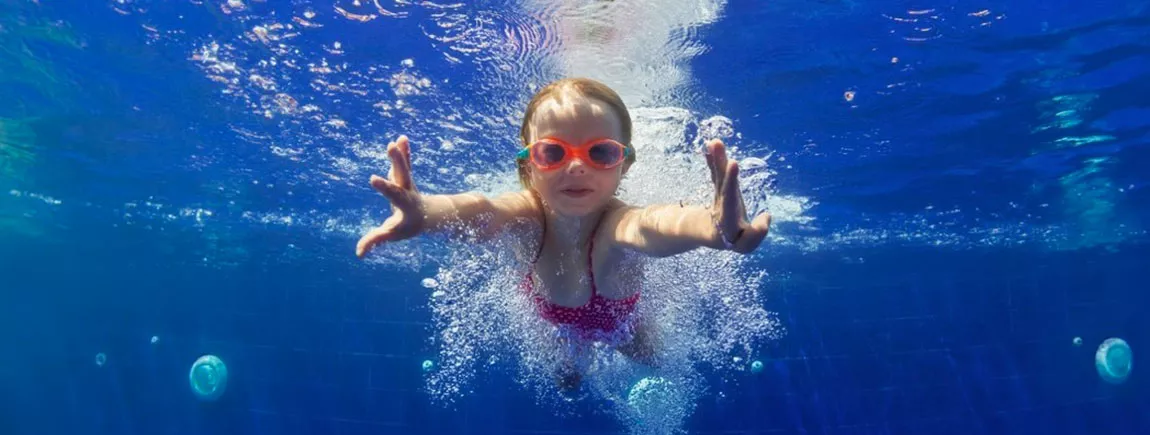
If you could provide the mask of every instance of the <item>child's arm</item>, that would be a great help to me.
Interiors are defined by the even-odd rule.
[[[495,234],[505,224],[517,218],[537,215],[534,203],[528,193],[524,191],[503,194],[491,199],[477,193],[468,193],[448,195],[422,195],[416,190],[411,175],[410,148],[407,137],[403,136],[388,146],[388,155],[393,165],[387,179],[373,174],[370,184],[390,201],[393,213],[381,225],[371,230],[358,241],[355,254],[361,258],[374,247],[382,243],[401,240],[417,236],[424,232],[441,230],[461,226],[467,228],[481,227],[480,236]]]
[[[423,205],[424,233],[454,228],[461,226],[467,228],[481,228],[480,235],[486,236],[497,233],[507,223],[519,217],[535,217],[539,215],[527,190],[501,194],[492,198],[474,192],[444,195],[421,195]]]
[[[666,257],[703,247],[722,250],[724,246],[720,239],[709,210],[699,206],[654,205],[646,207],[628,207],[618,212],[618,223],[615,227],[615,241],[618,246],[639,252],[654,257]]]
[[[764,212],[748,223],[737,180],[738,168],[736,161],[727,159],[724,145],[717,140],[707,144],[707,160],[716,192],[714,205],[709,209],[699,206],[659,205],[640,208],[632,207],[623,208],[614,213],[615,242],[618,246],[656,257],[670,256],[698,248],[729,249],[745,254],[755,250],[761,243],[769,229],[770,215]]]

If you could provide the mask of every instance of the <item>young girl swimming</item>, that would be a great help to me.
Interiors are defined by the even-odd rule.
[[[520,130],[523,147],[516,157],[522,190],[489,198],[477,193],[426,196],[417,191],[411,174],[410,143],[404,135],[388,145],[387,153],[392,165],[387,178],[373,175],[369,183],[390,201],[393,214],[359,240],[355,252],[360,259],[376,246],[459,225],[480,229],[481,236],[492,236],[504,230],[529,231],[538,235],[538,246],[522,247],[521,257],[530,260],[520,288],[531,298],[539,315],[555,326],[556,335],[568,347],[570,360],[562,362],[558,381],[563,388],[578,387],[592,343],[607,344],[638,363],[657,365],[657,326],[636,314],[636,305],[642,293],[642,256],[665,257],[703,247],[749,253],[758,247],[767,234],[771,217],[765,212],[748,222],[739,188],[737,162],[727,157],[724,144],[717,140],[706,143],[704,151],[715,193],[712,207],[674,205],[631,206],[615,197],[620,181],[637,158],[631,142],[631,117],[621,98],[606,85],[590,79],[574,78],[556,81],[543,88],[529,101]]]

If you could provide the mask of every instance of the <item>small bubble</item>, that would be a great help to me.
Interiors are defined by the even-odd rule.
[[[897,64],[899,62],[899,58],[897,57],[892,57],[891,59],[891,63],[893,64]]]
[[[432,288],[437,288],[439,285],[438,281],[433,278],[425,278],[420,282],[423,287],[431,289]]]
[[[434,363],[430,360],[424,360],[421,365],[421,367],[424,372],[428,372],[434,369]]]
[[[752,373],[759,373],[763,371],[764,366],[762,362],[758,360],[756,360],[751,363],[751,369]]]
[[[855,91],[845,91],[843,95],[844,100],[848,102],[852,102],[855,96]]]
[[[1074,337],[1072,343],[1073,341],[1074,346],[1081,346],[1083,343],[1083,339],[1080,337]]]
[[[159,341],[159,337],[154,335],[154,336],[151,337],[150,342],[152,344],[157,344]]]
[[[105,354],[101,352],[96,354],[95,358],[95,362],[97,366],[102,367],[106,364],[107,358]]]
[[[401,63],[401,65],[405,67],[409,67],[409,68],[414,66],[414,60],[410,58],[406,59],[404,59]]]

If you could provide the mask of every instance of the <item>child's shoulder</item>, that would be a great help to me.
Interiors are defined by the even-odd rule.
[[[614,241],[618,230],[635,211],[640,208],[628,204],[617,198],[613,198],[607,205],[600,226],[605,229],[611,229],[603,232],[608,234],[610,240]]]
[[[504,213],[508,218],[513,219],[521,218],[538,219],[541,214],[541,203],[534,193],[529,190],[524,190],[508,192],[500,194],[494,197],[493,202],[496,209]]]
[[[640,208],[628,204],[622,200],[617,198],[613,198],[606,206],[605,215],[603,218],[605,224],[610,223],[617,224],[619,220],[620,220],[630,213]]]

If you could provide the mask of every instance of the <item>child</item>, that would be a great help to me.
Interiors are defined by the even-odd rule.
[[[605,85],[589,79],[578,78],[558,80],[541,89],[528,104],[521,126],[522,148],[517,156],[518,174],[523,190],[488,198],[480,194],[422,195],[416,189],[411,176],[410,144],[403,135],[387,147],[392,166],[387,179],[373,175],[370,184],[391,202],[393,215],[361,238],[355,251],[360,258],[380,243],[405,239],[460,223],[471,228],[483,228],[483,235],[492,235],[520,220],[532,223],[524,228],[540,235],[538,246],[523,254],[531,260],[521,288],[532,298],[540,316],[556,325],[560,337],[574,352],[557,379],[563,388],[577,387],[584,367],[575,367],[594,341],[608,344],[635,361],[655,365],[657,346],[653,326],[634,315],[642,283],[642,263],[630,252],[656,257],[671,256],[701,247],[731,250],[745,254],[757,248],[767,233],[771,217],[765,212],[748,223],[738,185],[736,161],[727,158],[724,146],[718,139],[707,143],[704,150],[715,191],[713,206],[656,205],[645,207],[629,206],[614,196],[619,184],[636,157],[631,143],[631,118],[619,95]]]

